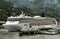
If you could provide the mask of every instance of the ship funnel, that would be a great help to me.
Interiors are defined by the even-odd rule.
[[[41,14],[41,17],[45,17],[45,13],[43,11]]]

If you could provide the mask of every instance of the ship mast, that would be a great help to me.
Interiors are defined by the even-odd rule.
[[[24,18],[25,16],[25,14],[23,12],[22,10],[22,12],[19,16],[19,17]]]

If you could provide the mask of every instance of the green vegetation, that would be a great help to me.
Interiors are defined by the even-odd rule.
[[[5,0],[0,0],[0,21],[6,21],[7,17],[11,16],[12,15],[17,15],[21,14],[22,11],[27,15],[31,16],[40,15],[43,11],[42,3],[41,3],[37,5],[38,4],[34,5],[37,7],[35,8],[31,9],[33,8],[23,7],[17,7],[13,9],[13,3],[4,1]],[[48,17],[52,17],[58,19],[56,20],[60,21],[60,11],[50,8],[46,7],[45,11],[44,11],[46,16]]]

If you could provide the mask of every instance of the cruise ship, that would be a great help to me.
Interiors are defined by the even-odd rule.
[[[48,28],[46,29],[51,28],[57,28],[57,24],[58,26],[56,19],[54,18],[45,17],[37,16],[33,16],[35,17],[28,16],[24,14],[23,15],[23,11],[22,14],[18,15],[20,16],[17,16],[13,17],[15,16],[8,17],[6,23],[2,25],[4,26],[4,27],[10,31],[37,31],[42,28]]]

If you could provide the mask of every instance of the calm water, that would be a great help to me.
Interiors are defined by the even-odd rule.
[[[20,36],[20,39],[60,39],[60,35],[42,35],[38,34],[40,35],[28,35]]]
[[[24,35],[19,37],[19,34],[16,32],[7,32],[9,33],[2,32],[4,33],[0,32],[0,39],[60,39],[60,35],[44,35],[40,34],[30,35]]]
[[[19,34],[16,32],[0,32],[0,39],[19,39]]]

